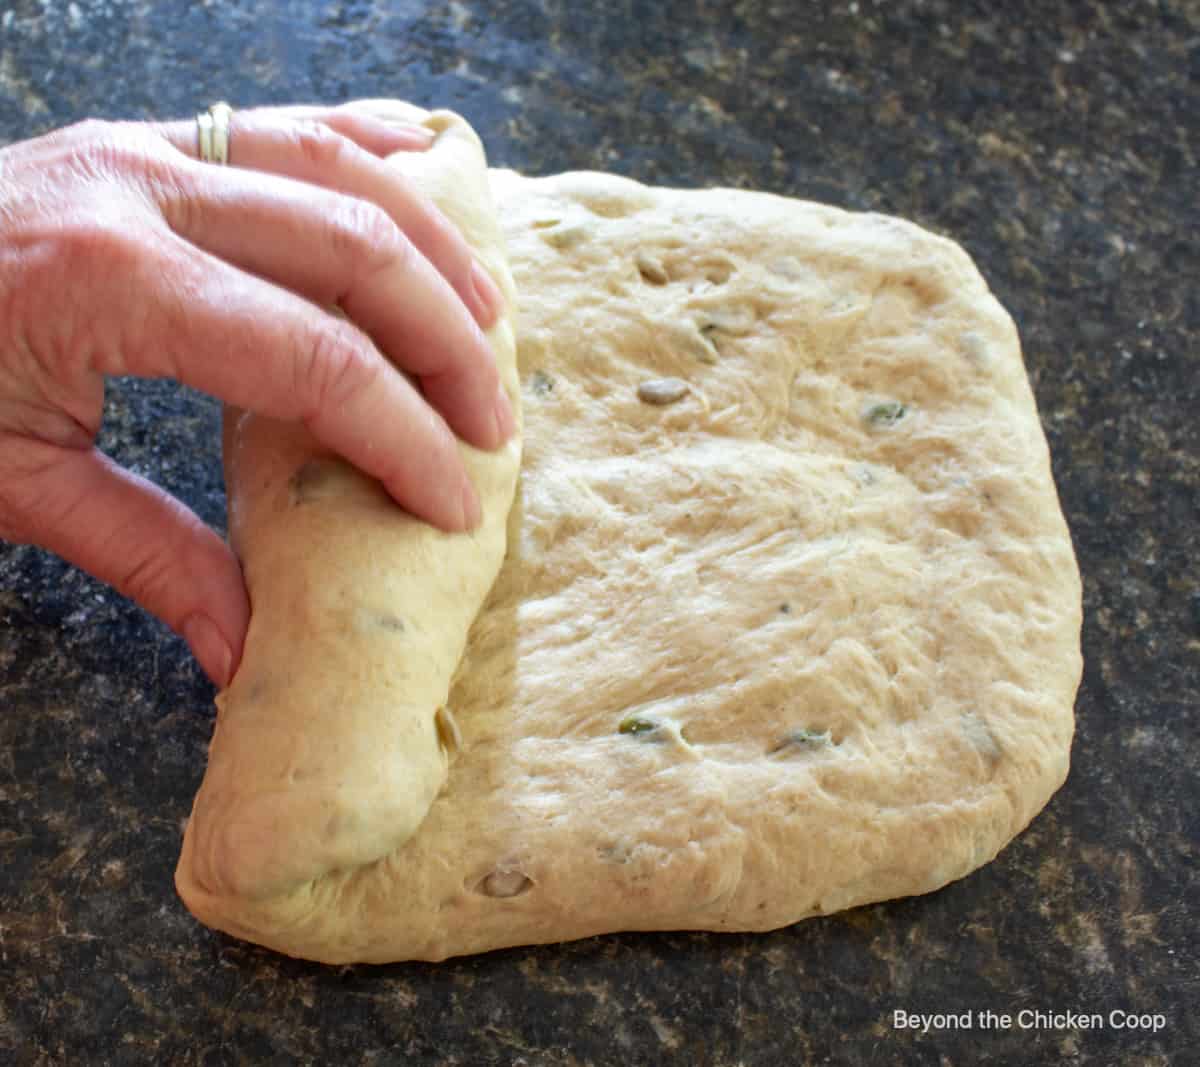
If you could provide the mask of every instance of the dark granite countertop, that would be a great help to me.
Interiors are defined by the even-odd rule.
[[[690,1064],[915,1063],[1183,1064],[1200,1044],[1197,955],[1200,717],[1200,467],[1197,159],[1200,8],[1194,0],[998,4],[944,0],[801,2],[678,0],[589,5],[563,0],[250,4],[244,0],[15,0],[0,14],[0,137],[14,141],[84,117],[184,117],[221,96],[240,104],[392,95],[463,111],[482,134],[493,161],[537,173],[596,167],[659,183],[752,187],[905,216],[962,242],[1018,322],[1084,578],[1086,663],[1071,777],[1043,814],[990,866],[934,895],[872,906],[765,935],[622,935],[427,965],[335,969],[300,963],[207,931],[186,914],[171,885],[181,827],[203,770],[213,695],[177,637],[102,586],[38,549],[0,544],[0,1061],[18,1064]],[[101,445],[120,461],[166,485],[218,528],[225,521],[215,403],[166,382],[114,381]],[[894,1027],[894,1012],[1101,1013],[1105,1025],[911,1032]],[[1112,1010],[1161,1015],[1160,1029],[1114,1027]]]

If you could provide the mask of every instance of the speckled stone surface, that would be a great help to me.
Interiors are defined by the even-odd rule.
[[[200,928],[184,911],[171,886],[181,827],[203,769],[213,695],[177,637],[105,588],[35,548],[0,545],[0,1062],[19,1064],[631,1064],[976,1063],[1181,1064],[1200,1046],[1197,952],[1200,718],[1200,471],[1197,157],[1200,8],[1193,0],[1129,3],[802,2],[453,0],[449,3],[16,0],[0,13],[0,137],[14,141],[84,117],[184,117],[219,96],[244,104],[388,95],[460,109],[482,133],[493,161],[539,174],[587,166],[668,184],[752,187],[905,216],[962,242],[1017,320],[1084,577],[1086,663],[1072,776],[1044,813],[994,864],[932,896],[869,907],[762,936],[625,935],[427,965],[332,969],[291,961]],[[215,403],[167,383],[113,382],[102,445],[115,458],[166,485],[219,528],[224,518]],[[895,1011],[971,1013],[972,1028],[896,1029]],[[1020,1024],[1022,1012],[1099,1014],[1101,1026]],[[1114,1027],[1113,1010],[1162,1015],[1159,1029]],[[984,1011],[1013,1017],[1009,1029],[979,1029]]]

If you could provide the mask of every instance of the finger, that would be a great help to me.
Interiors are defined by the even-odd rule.
[[[379,205],[448,282],[483,328],[492,325],[504,302],[500,290],[476,260],[461,233],[409,179],[383,160],[393,128],[372,116],[348,109],[322,111],[299,108],[257,110],[233,113],[230,124],[230,163],[237,167],[272,173],[353,196]],[[161,129],[172,143],[190,156],[197,156],[195,124],[171,124]],[[419,147],[429,147],[432,137]],[[377,154],[372,148],[385,148]]]
[[[45,450],[45,456],[28,455],[25,459],[37,465],[39,503],[28,539],[47,548],[117,589],[159,618],[185,638],[206,673],[219,688],[227,685],[239,662],[249,617],[249,605],[239,564],[230,547],[192,512],[158,487],[120,467],[96,450],[69,450],[30,441],[26,451]]]
[[[121,320],[126,333],[108,347],[120,354],[120,363],[96,368],[106,373],[174,378],[237,406],[277,419],[302,420],[322,443],[380,481],[397,502],[421,518],[451,532],[475,526],[479,517],[479,502],[465,470],[454,433],[402,373],[398,372],[352,322],[333,316],[294,293],[243,272],[168,233],[161,236],[172,245],[162,255],[142,255],[143,274],[113,280],[111,285],[138,285],[145,294],[141,316]],[[100,293],[99,308],[108,303]]]
[[[317,123],[327,126],[353,141],[361,148],[379,157],[385,157],[397,151],[421,151],[427,149],[436,137],[433,131],[417,122],[409,124],[385,121],[371,114],[345,106],[333,107],[318,105],[289,105],[234,111],[233,118],[239,125],[250,116],[261,117],[273,116],[276,122]],[[192,119],[155,123],[154,127],[176,147],[193,158],[198,158],[198,138],[196,121]],[[235,163],[231,153],[230,162],[241,166],[250,165],[240,158]]]
[[[190,242],[252,274],[268,278],[322,306],[339,305],[399,367],[421,378],[428,398],[463,438],[482,448],[496,448],[510,436],[514,423],[486,338],[463,309],[446,280],[412,244],[387,213],[370,202],[276,176],[249,171],[196,166],[179,192],[159,189],[160,209],[173,230]]]
[[[362,148],[379,157],[385,157],[397,151],[417,151],[427,149],[437,137],[434,131],[416,121],[410,123],[385,120],[351,105],[332,107],[317,105],[291,105],[274,108],[235,112],[235,115],[261,115],[268,112],[280,118],[321,123],[349,138]]]

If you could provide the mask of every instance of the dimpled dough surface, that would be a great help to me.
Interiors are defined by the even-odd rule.
[[[535,179],[491,172],[516,286],[525,450],[504,565],[471,634],[448,701],[462,733],[443,788],[413,838],[376,863],[326,874],[288,903],[286,922],[257,938],[291,953],[334,962],[426,959],[621,930],[765,930],[866,902],[933,890],[989,861],[1038,811],[1066,777],[1080,667],[1080,581],[1013,324],[958,246],[898,220],[742,191],[672,191],[588,172]]]

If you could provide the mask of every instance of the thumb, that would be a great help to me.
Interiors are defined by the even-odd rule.
[[[157,486],[113,463],[98,450],[55,449],[57,456],[38,471],[38,514],[26,516],[29,538],[109,584],[159,618],[184,637],[205,672],[219,688],[228,684],[240,658],[249,616],[249,605],[240,567],[230,547],[189,509]]]

